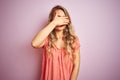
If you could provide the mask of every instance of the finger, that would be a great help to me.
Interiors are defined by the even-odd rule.
[[[69,19],[64,19],[64,22],[68,22],[69,24]]]
[[[67,25],[69,24],[65,22],[61,25]]]
[[[69,24],[69,20],[66,20],[62,23]]]
[[[70,19],[67,17],[59,17],[62,19]]]
[[[68,17],[64,17],[66,19],[70,19]]]

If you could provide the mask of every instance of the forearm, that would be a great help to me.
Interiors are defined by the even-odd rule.
[[[77,80],[77,79],[79,72],[79,66],[77,66],[73,68],[73,71],[71,76],[71,80]]]
[[[71,79],[69,80],[77,80],[78,74],[79,74],[80,64],[80,49],[79,49],[75,51],[74,62],[73,70],[71,75]]]
[[[50,23],[38,32],[35,36],[32,41],[32,45],[35,46],[39,46],[45,39],[55,27],[55,26],[54,22],[52,22]]]

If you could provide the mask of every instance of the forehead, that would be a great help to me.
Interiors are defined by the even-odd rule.
[[[62,11],[64,10],[57,9],[59,10],[55,10],[55,14],[62,15],[64,16],[66,14]]]

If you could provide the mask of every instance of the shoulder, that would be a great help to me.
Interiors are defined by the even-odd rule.
[[[80,40],[78,36],[75,36],[75,39],[73,44],[75,48],[76,49],[80,47]]]
[[[79,37],[75,35],[75,40],[78,40],[79,42]]]
[[[78,36],[75,36],[74,44],[75,43],[80,43],[80,40]]]

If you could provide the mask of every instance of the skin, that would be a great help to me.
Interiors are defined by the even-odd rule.
[[[56,44],[57,48],[61,48],[65,47],[65,44],[63,40],[62,39],[63,35],[63,31],[65,28],[68,23],[69,25],[69,21],[68,17],[66,17],[64,12],[61,10],[59,9],[55,11],[54,14],[55,15],[53,21],[52,21],[42,29],[36,34],[32,41],[32,43],[31,43],[34,48],[38,48],[42,47],[45,43],[46,36],[47,37],[50,33],[50,31],[51,33],[54,28],[57,36],[57,41],[55,41],[55,46]],[[80,65],[79,67],[80,63],[80,49],[77,50],[75,50],[75,51],[74,66],[73,71],[71,75],[71,79],[69,80],[77,80],[79,69]]]

